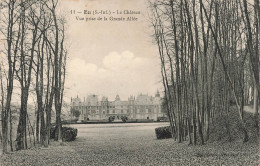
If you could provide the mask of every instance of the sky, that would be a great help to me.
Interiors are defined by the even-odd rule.
[[[153,33],[148,20],[147,13],[148,12],[147,5],[148,0],[59,0],[59,12],[65,16],[67,21],[66,28],[66,37],[68,51],[67,70],[64,96],[64,100],[69,103],[70,99],[78,96],[82,99],[91,94],[99,95],[99,98],[105,96],[114,101],[116,95],[119,94],[122,100],[127,100],[130,95],[136,96],[141,93],[145,94],[154,95],[158,89],[161,93],[163,89],[161,81],[160,65],[157,46],[153,42],[151,35]],[[92,17],[109,17],[109,15],[97,15],[71,14],[71,10],[80,11],[87,10],[91,11],[96,10],[102,10],[116,11],[127,10],[140,11],[141,15],[128,15],[138,17],[137,21],[124,22],[116,21],[77,21],[75,16]],[[20,97],[19,83],[16,80],[13,100],[19,103]],[[31,96],[28,103],[35,103],[35,96]],[[113,14],[114,17],[127,17],[127,15],[117,15]],[[4,46],[1,39],[0,41],[0,47]],[[254,0],[248,0],[252,5]],[[4,55],[0,51],[0,57]],[[0,19],[3,13],[0,12]]]
[[[157,88],[161,93],[163,90],[161,82],[160,65],[158,54],[158,50],[151,36],[152,32],[147,15],[147,0],[60,0],[60,4],[59,9],[62,14],[66,16],[66,34],[68,53],[67,70],[64,101],[70,102],[70,98],[78,96],[82,99],[90,94],[97,94],[99,97],[106,96],[112,101],[118,93],[122,100],[126,100],[130,95],[137,95],[141,93],[152,95],[156,94]],[[114,11],[119,10],[127,10],[140,11],[141,15],[135,15],[139,20],[130,22],[108,21],[77,21],[75,16],[94,17],[93,15],[75,14],[71,14],[71,10],[80,11],[87,10],[91,11],[100,9]],[[113,15],[115,17],[126,16],[128,15]],[[109,15],[94,15],[102,17]],[[248,0],[248,2],[253,3],[253,0]],[[16,99],[19,100],[19,95]],[[0,53],[0,56],[4,55]]]
[[[156,93],[157,89],[161,90],[160,75],[160,66],[157,47],[153,42],[151,28],[147,16],[147,1],[141,0],[61,0],[60,4],[61,6],[60,11],[66,15],[67,25],[67,45],[69,53],[66,81],[65,100],[68,100],[72,97],[76,97],[77,95],[81,98],[86,97],[90,94],[96,94],[100,97],[105,96],[114,101],[116,95],[119,94],[122,100],[126,100],[131,95],[137,95],[140,93],[152,95]],[[78,21],[75,16],[90,17],[95,17],[99,16],[103,18],[105,16],[109,18],[112,15],[86,15],[77,13],[86,10],[92,11],[95,10],[108,10],[112,11],[130,10],[142,13],[138,15],[120,15],[112,14],[113,17],[120,17],[135,16],[139,20],[126,22],[118,21]],[[75,10],[77,14],[70,14],[71,10]]]

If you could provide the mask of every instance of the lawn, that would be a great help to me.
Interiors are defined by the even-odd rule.
[[[247,166],[259,164],[259,144],[251,142],[244,144],[240,142],[226,143],[213,143],[201,146],[188,146],[186,142],[182,143],[177,143],[172,139],[156,140],[154,129],[160,126],[166,126],[168,123],[155,123],[139,124],[135,124],[110,124],[106,125],[102,124],[84,125],[72,125],[80,130],[76,141],[63,143],[52,142],[52,145],[47,148],[35,148],[28,150],[19,151],[1,156],[0,161],[2,165],[77,165],[134,165],[132,166],[141,165],[247,165]]]

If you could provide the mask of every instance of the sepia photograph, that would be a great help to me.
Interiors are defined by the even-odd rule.
[[[260,91],[260,0],[0,0],[0,151],[0,166],[107,166],[194,166],[256,166],[260,165],[260,133],[259,129]]]

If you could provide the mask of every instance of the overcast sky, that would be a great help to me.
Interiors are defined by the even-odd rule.
[[[126,99],[131,95],[136,95],[139,93],[147,93],[153,96],[158,89],[161,90],[160,77],[160,66],[157,47],[152,42],[149,30],[149,23],[146,16],[147,10],[147,1],[141,0],[61,0],[62,11],[66,13],[67,23],[67,38],[69,41],[69,54],[66,85],[67,88],[65,92],[67,100],[71,97],[76,97],[77,95],[82,98],[94,93],[100,96],[107,96],[110,100],[114,100],[116,94],[120,94],[121,99]],[[95,22],[76,21],[75,15],[84,16],[83,14],[78,14],[74,15],[70,14],[70,10],[82,11],[85,10],[102,10],[127,10],[140,11],[142,15],[136,15],[139,21],[131,22],[93,21]],[[115,15],[112,16],[119,17]]]
[[[147,17],[147,0],[60,0],[60,11],[66,15],[67,25],[67,38],[69,55],[67,63],[68,65],[66,83],[65,95],[64,99],[69,102],[71,97],[76,97],[77,95],[82,98],[90,94],[97,94],[101,97],[106,96],[111,100],[115,99],[116,93],[120,95],[121,99],[125,100],[131,95],[137,95],[140,93],[147,93],[150,95],[154,95],[158,88],[162,92],[160,69],[160,64],[156,45],[152,43],[151,30]],[[81,11],[86,10],[119,10],[127,10],[140,11],[142,15],[137,15],[139,21],[129,22],[125,22],[97,21],[93,22],[77,21],[74,15],[70,14],[71,10]],[[19,100],[19,89],[15,81],[15,89],[13,98]],[[253,0],[248,0],[248,2],[253,3]],[[80,16],[84,16],[82,13]]]

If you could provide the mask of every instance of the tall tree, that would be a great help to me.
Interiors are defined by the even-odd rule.
[[[15,68],[17,59],[17,55],[21,33],[20,32],[21,24],[21,20],[17,17],[16,13],[17,7],[18,2],[15,0],[7,0],[2,2],[3,6],[7,7],[7,19],[3,26],[1,27],[1,31],[5,38],[4,42],[5,41],[7,48],[6,54],[8,63],[7,74],[6,85],[4,85],[2,77],[1,78],[1,88],[2,96],[1,94],[2,100],[1,104],[2,112],[2,134],[3,140],[2,138],[3,148],[3,153],[7,153],[8,131],[8,121],[10,113],[12,96],[13,91],[14,77]],[[4,69],[2,67],[1,69],[1,76]],[[19,27],[17,31],[16,25],[17,26]],[[4,95],[4,92],[6,92],[6,95]],[[15,21],[18,19],[20,21]]]
[[[165,98],[168,103],[168,115],[170,119],[171,126],[174,126],[178,141],[181,142],[186,139],[188,128],[189,142],[195,144],[200,143],[202,144],[210,138],[210,130],[214,130],[214,120],[222,116],[222,122],[226,129],[225,132],[231,141],[230,111],[234,110],[233,103],[235,103],[236,109],[239,116],[240,127],[244,133],[244,142],[248,141],[248,136],[247,129],[243,115],[244,110],[244,105],[248,100],[252,83],[254,84],[255,95],[258,87],[255,75],[259,75],[258,54],[259,41],[258,28],[259,2],[255,2],[254,8],[250,7],[250,12],[245,10],[247,2],[243,0],[243,6],[240,0],[225,1],[221,0],[213,1],[191,0],[193,1],[181,0],[175,1],[171,0],[150,1],[151,15],[151,20],[154,31],[154,38],[158,47],[161,64],[161,69],[165,94]],[[259,105],[255,102],[254,110]],[[246,37],[251,42],[244,41]],[[250,53],[250,59],[245,55]],[[258,101],[257,96],[253,98]],[[250,23],[254,20],[254,24]]]

